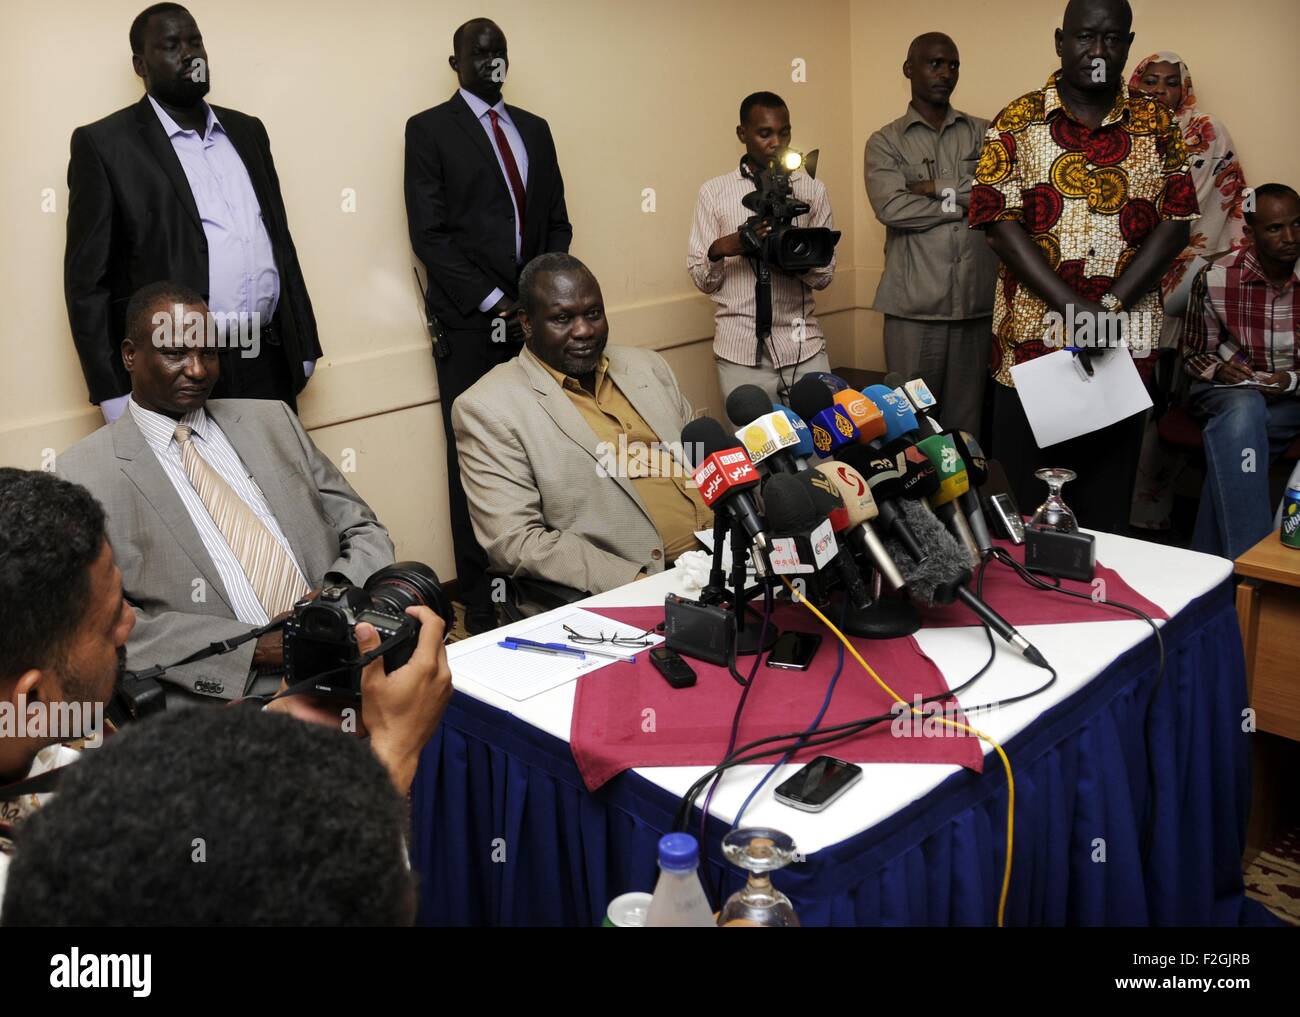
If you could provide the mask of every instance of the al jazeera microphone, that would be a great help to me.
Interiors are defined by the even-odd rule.
[[[887,430],[883,415],[879,408],[860,391],[849,388],[834,393],[832,397],[835,405],[852,421],[858,433],[857,442],[864,444],[870,444],[883,437]]]
[[[792,408],[808,424],[816,453],[823,459],[831,457],[840,449],[858,440],[858,431],[850,418],[836,405],[832,392],[821,382],[812,376],[806,376],[791,386],[790,397]]]

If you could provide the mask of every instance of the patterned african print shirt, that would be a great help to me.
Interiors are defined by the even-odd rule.
[[[1156,101],[1133,93],[1122,82],[1114,106],[1095,131],[1082,124],[1063,106],[1054,72],[1044,88],[1018,98],[999,113],[987,131],[970,199],[969,224],[973,229],[1010,219],[1021,223],[1060,278],[1087,300],[1099,300],[1113,285],[1157,226],[1164,220],[1192,220],[1198,216],[1196,193],[1181,132],[1172,114]],[[1001,264],[994,303],[994,338],[990,369],[995,381],[1013,387],[1010,368],[1056,349],[1046,303]],[[1155,365],[1149,353],[1158,343],[1163,317],[1158,289],[1152,289],[1126,310],[1125,338],[1139,364]]]

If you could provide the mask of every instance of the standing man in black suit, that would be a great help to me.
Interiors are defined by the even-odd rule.
[[[210,87],[210,69],[201,34],[190,13],[177,3],[160,3],[143,10],[132,23],[129,34],[134,71],[143,79],[147,94],[137,103],[72,133],[68,178],[70,194],[65,255],[65,296],[73,335],[92,403],[99,405],[109,423],[124,410],[132,386],[120,360],[127,301],[141,286],[167,278],[181,282],[200,292],[214,315],[207,341],[221,348],[221,382],[215,396],[280,399],[296,410],[296,400],[321,353],[314,315],[290,232],[266,130],[257,118],[203,101]]]
[[[461,480],[451,413],[453,401],[493,367],[516,356],[523,345],[517,318],[520,267],[542,253],[568,250],[572,236],[554,144],[546,121],[501,99],[508,62],[506,38],[490,19],[473,19],[456,29],[449,65],[457,74],[460,88],[448,101],[411,117],[406,126],[405,193],[411,244],[428,273],[426,304],[435,338],[435,362],[446,438],[450,511],[458,581],[471,634],[495,627],[495,612],[486,575],[488,561],[475,536]]]

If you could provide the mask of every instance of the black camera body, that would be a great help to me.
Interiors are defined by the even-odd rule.
[[[417,620],[405,614],[406,606],[429,606],[450,628],[454,617],[451,604],[432,570],[418,562],[400,562],[377,571],[362,588],[349,585],[326,586],[315,599],[299,601],[283,629],[284,674],[290,687],[309,681],[308,691],[325,695],[353,699],[361,697],[362,653],[357,645],[354,627],[361,622],[369,623],[377,630],[382,644],[396,640],[383,654],[384,670],[389,673],[407,663],[413,653],[421,627]]]
[[[779,149],[767,166],[753,178],[757,189],[743,196],[742,203],[754,213],[738,230],[747,250],[761,261],[790,273],[799,274],[831,263],[841,232],[822,227],[795,227],[793,219],[810,212],[810,205],[793,197],[791,176],[794,171],[787,169],[786,158],[791,149]],[[817,151],[799,157],[799,165],[814,179]],[[763,219],[772,222],[772,228],[766,237],[759,237],[756,228]]]

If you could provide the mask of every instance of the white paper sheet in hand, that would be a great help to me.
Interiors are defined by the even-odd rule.
[[[1152,403],[1128,351],[1114,350],[1092,354],[1093,376],[1086,378],[1071,352],[1061,350],[1012,367],[1010,371],[1037,445],[1044,448],[1099,430],[1151,407]]]

